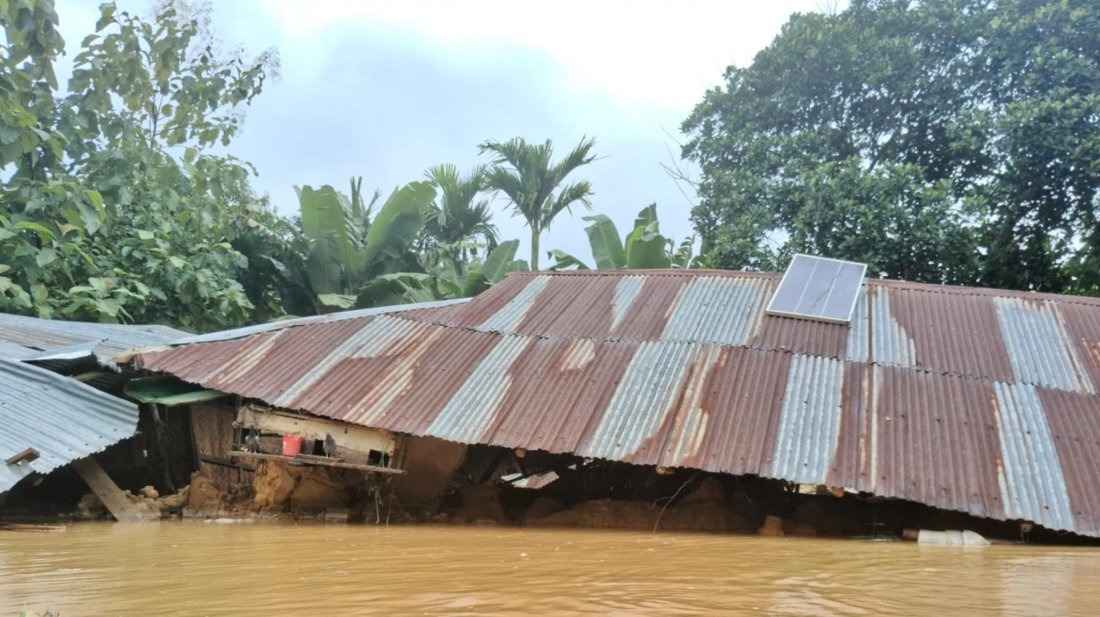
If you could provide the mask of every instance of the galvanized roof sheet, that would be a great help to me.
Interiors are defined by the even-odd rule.
[[[102,364],[110,366],[113,357],[130,349],[160,345],[189,336],[186,332],[161,325],[129,325],[50,320],[26,316],[0,313],[0,358],[32,360],[69,360],[92,357]]]
[[[321,315],[279,320],[255,325],[197,335],[189,335],[183,334],[163,343],[182,344],[228,340],[250,336],[261,333],[296,327],[320,324],[398,312],[416,312],[422,315],[434,314],[436,310],[469,302],[469,297],[447,300],[340,311]]]
[[[21,479],[34,472],[46,473],[73,460],[85,457],[134,434],[138,419],[138,410],[135,404],[100,391],[75,380],[23,362],[0,359],[0,444],[0,493],[5,492]],[[27,448],[34,448],[41,456],[28,463],[9,465],[3,461]]]
[[[140,354],[136,364],[211,388],[357,424],[468,443],[484,443],[647,464],[829,484],[1002,520],[1027,519],[1051,528],[1100,536],[1100,398],[1092,389],[1100,340],[1100,304],[1092,300],[890,283],[868,283],[852,327],[765,316],[762,309],[776,278],[760,274],[619,272],[588,275],[515,275],[468,304],[424,311],[369,315]],[[1012,360],[1019,348],[1044,359]]]
[[[515,273],[471,302],[435,316],[435,323],[484,331],[537,336],[699,342],[788,351],[882,365],[899,366],[970,377],[1031,384],[1084,393],[1096,392],[1100,384],[1100,298],[921,284],[870,279],[859,296],[850,326],[767,315],[764,308],[780,280],[777,274],[722,271],[676,270],[672,271],[534,273]]]

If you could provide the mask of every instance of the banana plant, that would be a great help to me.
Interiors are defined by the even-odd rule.
[[[652,204],[639,211],[632,230],[622,241],[614,223],[608,216],[600,214],[583,217],[590,224],[585,228],[597,269],[618,269],[689,268],[693,257],[694,238],[686,238],[677,247],[672,240],[660,234],[656,204]],[[588,265],[571,254],[555,249],[547,253],[553,263],[550,270],[579,269],[589,269]]]
[[[375,215],[373,210],[379,198],[377,191],[370,201],[363,200],[360,177],[351,180],[351,198],[326,185],[316,190],[308,186],[297,188],[303,233],[311,242],[304,275],[320,306],[330,308],[350,308],[356,304],[361,289],[374,279],[388,274],[419,271],[419,265],[411,247],[424,222],[422,213],[435,197],[435,191],[429,182],[412,182],[394,190]]]
[[[475,261],[467,265],[464,276],[455,265],[448,262],[438,262],[431,272],[403,272],[384,274],[371,279],[360,290],[355,305],[361,307],[368,307],[415,302],[420,302],[474,296],[501,280],[510,272],[528,270],[527,262],[514,259],[519,243],[517,239],[498,244],[482,262]]]

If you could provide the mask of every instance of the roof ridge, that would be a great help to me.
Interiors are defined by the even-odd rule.
[[[1100,298],[1093,296],[975,286],[917,282],[903,279],[867,278],[864,284],[879,287],[893,288],[926,293],[960,296],[1015,298],[1033,300],[1047,300],[1055,302],[1100,308]],[[513,272],[509,275],[529,278],[539,276],[566,277],[616,277],[639,276],[676,277],[691,278],[705,276],[718,276],[726,278],[750,278],[779,279],[783,274],[776,272],[711,269],[617,269],[613,270],[526,271]]]

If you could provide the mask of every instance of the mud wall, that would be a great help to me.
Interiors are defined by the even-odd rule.
[[[392,488],[402,507],[407,510],[435,510],[453,475],[462,465],[466,455],[467,447],[461,444],[429,437],[409,437],[403,441],[403,466],[406,473],[392,479]]]

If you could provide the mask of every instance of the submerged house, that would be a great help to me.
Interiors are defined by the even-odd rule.
[[[164,344],[186,336],[185,332],[162,326],[140,326],[56,321],[0,313],[0,427],[0,497],[29,476],[38,477],[77,461],[81,475],[91,479],[97,489],[112,490],[113,484],[91,456],[138,433],[140,413],[138,405],[124,397],[121,390],[124,379],[112,358],[130,348]]]
[[[132,356],[132,366],[234,396],[238,427],[245,409],[368,429],[398,440],[423,436],[458,444],[482,444],[675,469],[684,468],[834,487],[850,493],[906,500],[989,519],[1032,522],[1048,529],[1100,537],[1100,299],[877,280],[855,285],[845,319],[795,319],[769,308],[783,279],[778,274],[689,270],[516,273],[469,302],[342,313],[196,337]]]

